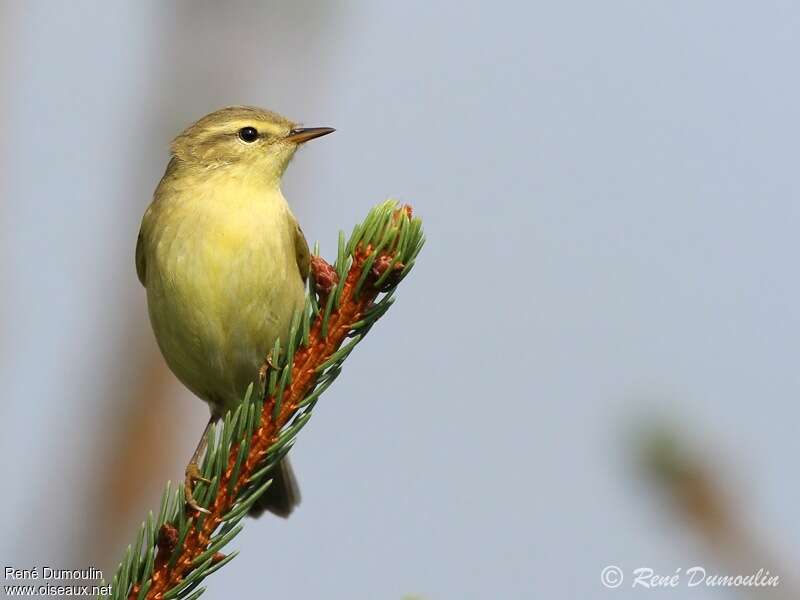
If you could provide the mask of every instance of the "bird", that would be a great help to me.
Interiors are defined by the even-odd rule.
[[[210,113],[189,126],[171,142],[169,163],[143,216],[135,250],[135,264],[138,277],[145,289],[149,319],[160,351],[173,374],[211,409],[208,424],[186,469],[185,488],[186,504],[196,511],[209,512],[196,502],[191,492],[196,481],[204,481],[197,465],[213,423],[241,403],[249,385],[262,385],[263,365],[272,364],[268,354],[278,338],[285,347],[293,314],[303,306],[311,259],[307,241],[281,190],[281,178],[300,145],[336,131],[329,127],[304,127],[274,112],[251,106],[230,106]],[[273,483],[250,511],[253,517],[267,511],[286,518],[300,501],[299,489],[287,457],[272,473]]]

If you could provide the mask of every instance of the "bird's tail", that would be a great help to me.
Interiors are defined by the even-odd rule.
[[[271,472],[272,483],[251,508],[249,512],[250,517],[257,518],[267,511],[286,519],[300,502],[301,498],[295,475],[287,456]]]

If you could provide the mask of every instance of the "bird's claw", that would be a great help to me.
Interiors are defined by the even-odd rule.
[[[199,481],[210,485],[211,481],[207,478],[203,477],[198,466],[195,462],[191,462],[187,467],[185,473],[185,480],[184,484],[185,498],[186,505],[192,509],[201,513],[210,514],[210,511],[200,506],[194,498],[193,491],[194,483]]]
[[[277,368],[273,360],[272,355],[272,351],[270,351],[259,370],[259,380],[263,388],[266,386],[267,376],[270,370],[276,370]]]

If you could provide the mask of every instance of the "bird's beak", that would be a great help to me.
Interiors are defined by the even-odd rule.
[[[296,128],[291,130],[289,134],[284,140],[297,144],[300,144],[311,140],[331,133],[335,131],[335,128],[323,127],[313,127],[311,128]]]

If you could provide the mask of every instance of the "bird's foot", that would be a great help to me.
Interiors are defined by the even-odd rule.
[[[194,484],[199,481],[204,483],[211,484],[210,480],[202,476],[199,468],[196,462],[192,461],[187,466],[185,472],[185,480],[184,484],[185,498],[186,505],[192,509],[201,513],[210,514],[210,511],[200,506],[194,498],[193,493]]]
[[[271,370],[275,370],[278,368],[273,359],[272,351],[270,351],[259,370],[259,381],[262,387],[262,388],[266,388],[267,377],[270,371]]]

